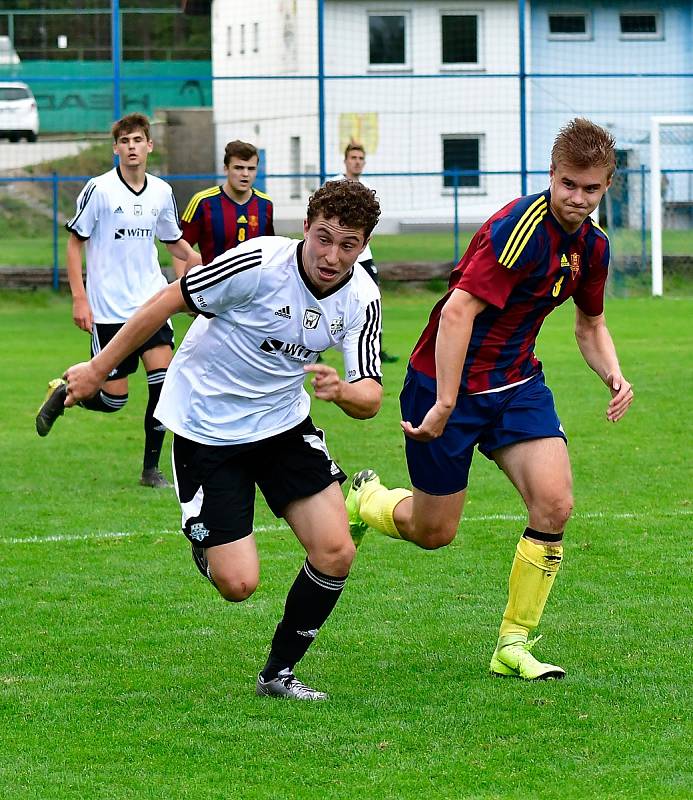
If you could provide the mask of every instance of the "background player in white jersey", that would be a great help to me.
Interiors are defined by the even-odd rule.
[[[154,237],[159,238],[185,269],[200,263],[200,258],[183,238],[178,223],[178,214],[171,187],[162,180],[146,172],[147,157],[153,148],[148,118],[135,112],[120,119],[112,127],[113,151],[119,158],[118,166],[88,182],[78,197],[76,215],[65,225],[70,234],[67,247],[67,270],[73,301],[73,322],[92,336],[91,353],[97,354],[141,305],[167,284],[159,264]],[[145,441],[141,485],[157,488],[171,487],[157,466],[166,430],[153,415],[173,351],[173,329],[166,319],[145,343],[111,370],[101,391],[80,404],[86,409],[108,413],[120,410],[128,400],[128,376],[136,371],[140,357],[146,370],[149,394],[144,420]],[[56,379],[49,383],[48,395],[36,418],[36,429],[40,436],[46,436],[57,418],[63,411],[66,392],[63,381]],[[82,264],[86,241],[87,289],[83,283]]]
[[[257,484],[275,515],[284,517],[308,554],[288,594],[284,614],[276,630],[267,662],[257,680],[257,694],[311,700],[327,697],[297,680],[293,671],[333,609],[344,586],[355,552],[340,486],[346,476],[328,454],[323,433],[314,427],[309,415],[310,398],[304,387],[305,372],[313,373],[312,385],[317,398],[334,403],[352,418],[371,418],[379,410],[382,394],[378,348],[381,314],[379,289],[361,268],[353,268],[381,212],[374,193],[357,182],[341,181],[326,184],[309,199],[303,241],[277,237],[260,237],[244,242],[203,266],[198,266],[150,300],[91,361],[67,369],[67,406],[94,395],[115,365],[142,344],[172,313],[191,310],[199,314],[173,359],[155,415],[174,433],[173,457],[176,488],[182,511],[182,523],[198,568],[228,601],[243,601],[253,593],[259,581],[259,562],[253,531],[255,488]],[[332,346],[343,352],[346,381],[331,366],[317,363],[318,354]]]
[[[339,180],[348,180],[360,182],[369,189],[373,188],[362,180],[362,174],[365,167],[366,159],[365,147],[361,144],[351,141],[345,149],[344,158],[344,172],[327,179],[332,181]],[[358,258],[358,262],[366,271],[375,282],[379,286],[379,275],[369,243]],[[398,356],[387,353],[381,346],[380,357],[382,363],[393,363],[398,361]]]

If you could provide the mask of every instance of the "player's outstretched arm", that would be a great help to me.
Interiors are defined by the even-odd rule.
[[[437,399],[435,404],[427,413],[419,426],[413,426],[410,421],[401,420],[401,427],[406,436],[417,441],[428,442],[441,436],[457,401],[464,364],[475,318],[487,306],[485,302],[464,290],[455,289],[452,293],[442,309],[437,337],[435,354],[436,364]]]
[[[187,309],[180,287],[180,282],[176,281],[160,291],[148,301],[127,321],[108,345],[88,362],[83,362],[67,369],[63,376],[67,383],[67,395],[64,406],[71,406],[94,395],[103,384],[110,372],[132,352],[162,327],[169,317],[176,313]]]
[[[367,378],[351,383],[342,380],[335,368],[321,363],[304,366],[305,371],[314,374],[311,382],[316,398],[329,402],[333,402],[337,405],[349,416],[359,419],[366,419],[375,416],[380,408],[382,400],[382,386],[375,380]]]
[[[616,422],[624,416],[633,401],[633,387],[622,374],[614,344],[607,327],[604,314],[589,316],[576,307],[576,316],[575,335],[581,353],[585,361],[600,377],[606,385],[612,396],[606,412],[607,419],[612,422]]]

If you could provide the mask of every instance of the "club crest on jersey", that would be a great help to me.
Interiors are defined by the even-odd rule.
[[[580,269],[580,255],[577,253],[571,253],[570,260],[570,267],[573,281],[579,273]]]
[[[201,541],[209,535],[209,531],[202,522],[199,522],[191,524],[190,529],[190,537],[197,541]]]
[[[258,217],[255,215],[249,215],[248,222],[249,226],[254,229],[259,227]]]
[[[151,211],[152,216],[157,216],[159,212],[160,211],[156,208],[152,208]]]
[[[344,330],[344,323],[343,316],[338,316],[331,321],[330,326],[330,331],[333,335],[338,333]]]
[[[322,314],[321,310],[309,308],[304,311],[303,322],[303,327],[307,329],[312,330],[317,328]]]
[[[143,213],[143,209],[142,205],[138,204],[134,204],[134,215],[137,216],[141,216]]]

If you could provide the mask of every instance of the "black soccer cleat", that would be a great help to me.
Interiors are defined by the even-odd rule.
[[[44,400],[37,414],[35,422],[36,430],[39,436],[43,437],[47,436],[56,420],[60,416],[64,414],[65,408],[64,404],[67,394],[67,384],[65,380],[58,378],[50,381],[48,385],[48,391]]]
[[[140,485],[158,489],[167,489],[172,488],[172,485],[158,468],[143,469],[140,481]]]
[[[205,548],[199,547],[191,543],[192,558],[199,572],[216,588],[216,585],[212,579]]]

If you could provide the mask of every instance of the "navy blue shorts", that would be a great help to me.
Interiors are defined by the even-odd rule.
[[[567,440],[554,406],[553,395],[545,384],[543,373],[516,387],[499,392],[473,395],[459,395],[457,404],[450,417],[442,436],[430,442],[422,443],[406,438],[405,449],[410,479],[415,488],[432,495],[449,495],[467,488],[469,471],[475,445],[490,460],[494,450],[519,442],[533,439],[558,437]],[[436,381],[409,366],[400,398],[402,419],[417,427],[436,400]]]
[[[107,380],[114,380],[127,377],[137,371],[139,360],[143,353],[162,345],[168,345],[173,351],[174,345],[174,332],[171,323],[167,322],[144,343],[122,361],[108,376]],[[93,323],[92,331],[91,353],[92,357],[99,353],[115,336],[125,323]]]

